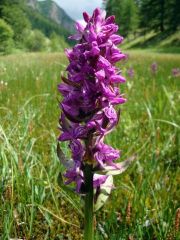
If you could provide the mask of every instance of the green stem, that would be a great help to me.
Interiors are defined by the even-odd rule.
[[[94,240],[94,229],[93,212],[93,200],[94,202],[93,195],[93,175],[92,166],[86,164],[84,172],[85,180],[85,187],[87,190],[87,192],[85,196],[85,208],[84,231],[84,240]]]

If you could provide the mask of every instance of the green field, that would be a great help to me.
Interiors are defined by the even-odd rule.
[[[7,240],[12,238],[41,240],[50,239],[54,240],[63,239],[82,240],[82,231],[83,215],[80,207],[82,203],[79,198],[69,194],[59,187],[57,181],[58,173],[63,170],[56,156],[56,150],[58,131],[58,120],[59,114],[57,85],[60,81],[60,73],[65,69],[67,62],[63,53],[53,54],[25,54],[0,57],[0,193],[1,197],[0,204],[0,239]],[[172,77],[172,69],[180,67],[180,55],[149,53],[138,51],[131,51],[127,62],[122,63],[120,67],[127,78],[127,84],[123,85],[122,89],[128,100],[122,107],[121,119],[117,129],[107,137],[107,142],[115,147],[122,150],[121,160],[136,154],[136,161],[124,174],[116,177],[115,182],[116,187],[107,203],[97,214],[96,224],[97,240],[109,239],[113,240],[142,239],[146,240],[159,239],[169,239],[171,234],[177,235],[173,239],[179,239],[175,224],[175,217],[180,201],[178,187],[180,181],[179,158],[179,119],[178,104],[180,97],[178,90],[180,83],[180,77]],[[158,63],[158,71],[153,74],[150,67],[153,62]],[[135,74],[133,78],[127,76],[128,67],[133,67]],[[67,151],[66,145],[63,145],[64,151]]]

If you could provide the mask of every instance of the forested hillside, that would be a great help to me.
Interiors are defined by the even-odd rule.
[[[107,11],[108,15],[115,14],[117,23],[121,26],[121,30],[122,34],[126,36],[130,33],[135,32],[138,30],[144,31],[148,31],[153,30],[158,32],[159,31],[163,32],[167,30],[176,31],[180,25],[180,2],[177,0],[108,0],[104,1],[105,7]]]
[[[50,15],[46,16],[45,7],[44,9],[45,3],[49,4],[50,1],[45,1],[40,3],[35,0],[14,0],[13,2],[10,0],[0,0],[0,53],[9,53],[15,50],[13,49],[32,51],[58,51],[62,49],[67,46],[68,41],[68,37],[70,34],[69,29],[71,24],[73,27],[73,22],[57,5],[53,5],[53,1],[51,1],[51,5],[56,8],[57,14],[60,19],[60,12],[63,12],[63,16],[64,20],[63,24],[52,19],[50,19]],[[65,24],[67,20],[69,26],[67,31],[65,28]],[[51,11],[48,13],[52,15]]]
[[[120,33],[125,36],[127,40],[131,40],[137,39],[130,47],[139,47],[160,46],[162,41],[164,42],[164,47],[176,46],[180,46],[180,34],[177,34],[180,28],[180,0],[104,0],[104,7],[106,10],[108,15],[112,14],[116,16],[116,20],[120,28]],[[141,35],[143,38],[140,39]]]

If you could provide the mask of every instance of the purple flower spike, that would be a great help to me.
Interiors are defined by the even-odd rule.
[[[93,186],[96,191],[97,196],[99,189],[107,189],[108,194],[113,185],[111,176],[105,174],[101,176],[95,172],[102,171],[107,172],[109,169],[116,172],[119,171],[118,163],[114,163],[120,156],[119,150],[116,150],[103,142],[105,136],[117,125],[119,118],[119,112],[116,111],[116,105],[125,103],[126,100],[121,93],[117,84],[121,84],[126,81],[119,70],[115,65],[116,62],[126,58],[126,55],[121,52],[117,45],[123,41],[123,37],[117,35],[118,27],[114,22],[116,17],[112,16],[105,18],[105,12],[97,8],[90,17],[85,11],[83,15],[86,25],[84,26],[79,23],[75,24],[77,33],[69,38],[77,40],[77,44],[71,49],[65,51],[69,64],[66,70],[68,76],[62,76],[62,82],[58,86],[58,90],[64,98],[60,104],[61,111],[60,124],[60,132],[59,141],[68,141],[71,154],[71,162],[63,160],[64,166],[68,166],[65,174],[66,184],[75,183],[77,192],[82,194],[86,192],[85,185],[85,177],[84,170],[87,165],[91,165],[94,176],[93,179]],[[132,68],[128,76],[133,77],[134,73]]]
[[[133,78],[135,73],[134,74],[134,69],[132,67],[128,69],[127,72],[128,76],[131,78]]]
[[[175,77],[179,77],[180,75],[180,68],[173,68],[172,71],[172,76]]]
[[[151,70],[154,75],[157,71],[158,69],[158,64],[155,62],[151,64]]]

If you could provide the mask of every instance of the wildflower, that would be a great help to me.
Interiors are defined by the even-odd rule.
[[[127,72],[128,76],[131,78],[135,77],[134,76],[134,69],[132,67],[128,69]]]
[[[77,33],[69,38],[79,41],[72,49],[66,49],[66,55],[69,60],[69,64],[67,67],[67,76],[62,76],[62,83],[58,84],[58,89],[63,97],[60,107],[62,111],[60,119],[60,129],[61,133],[58,139],[60,141],[68,141],[71,154],[71,160],[67,160],[63,154],[60,148],[58,149],[59,155],[61,161],[67,169],[64,175],[66,180],[65,184],[76,183],[76,192],[83,194],[88,191],[86,184],[85,173],[86,166],[91,166],[93,177],[93,186],[97,194],[101,188],[106,187],[108,182],[111,189],[113,188],[112,177],[108,176],[120,173],[126,169],[129,162],[119,164],[114,162],[120,157],[120,152],[112,147],[104,143],[104,139],[107,134],[112,131],[119,121],[119,112],[116,111],[115,106],[127,102],[121,93],[117,84],[121,84],[126,81],[119,70],[115,65],[116,62],[126,58],[126,55],[121,52],[117,45],[123,41],[123,37],[117,35],[118,27],[115,23],[115,17],[111,16],[105,19],[105,11],[96,8],[91,18],[86,12],[83,15],[86,26],[78,22],[76,24]]]
[[[151,65],[151,70],[154,75],[157,71],[158,69],[158,66],[156,62],[153,62]]]
[[[65,167],[66,171],[63,177],[66,179],[65,184],[75,183],[77,193],[84,195],[85,207],[84,213],[85,217],[85,239],[93,239],[93,212],[99,209],[107,199],[113,187],[113,179],[112,175],[120,174],[127,169],[128,165],[132,162],[133,158],[127,160],[119,163],[114,162],[120,157],[120,151],[115,149],[104,142],[106,135],[113,130],[118,123],[119,119],[120,111],[116,111],[116,106],[125,103],[126,101],[118,86],[126,81],[119,70],[115,65],[119,61],[125,59],[126,55],[121,52],[117,45],[123,41],[122,37],[117,35],[118,27],[115,23],[115,16],[106,17],[105,11],[96,8],[90,17],[85,11],[83,14],[85,26],[78,22],[76,24],[77,33],[69,38],[79,41],[73,48],[66,50],[66,55],[69,60],[69,64],[66,69],[68,76],[62,76],[62,83],[58,84],[58,89],[64,98],[60,104],[61,112],[60,121],[59,119],[61,133],[58,139],[60,141],[68,141],[71,154],[71,159],[67,159],[58,144],[58,155],[61,162]]]
[[[177,77],[180,76],[180,69],[178,68],[174,68],[173,67],[172,72],[173,77]]]

